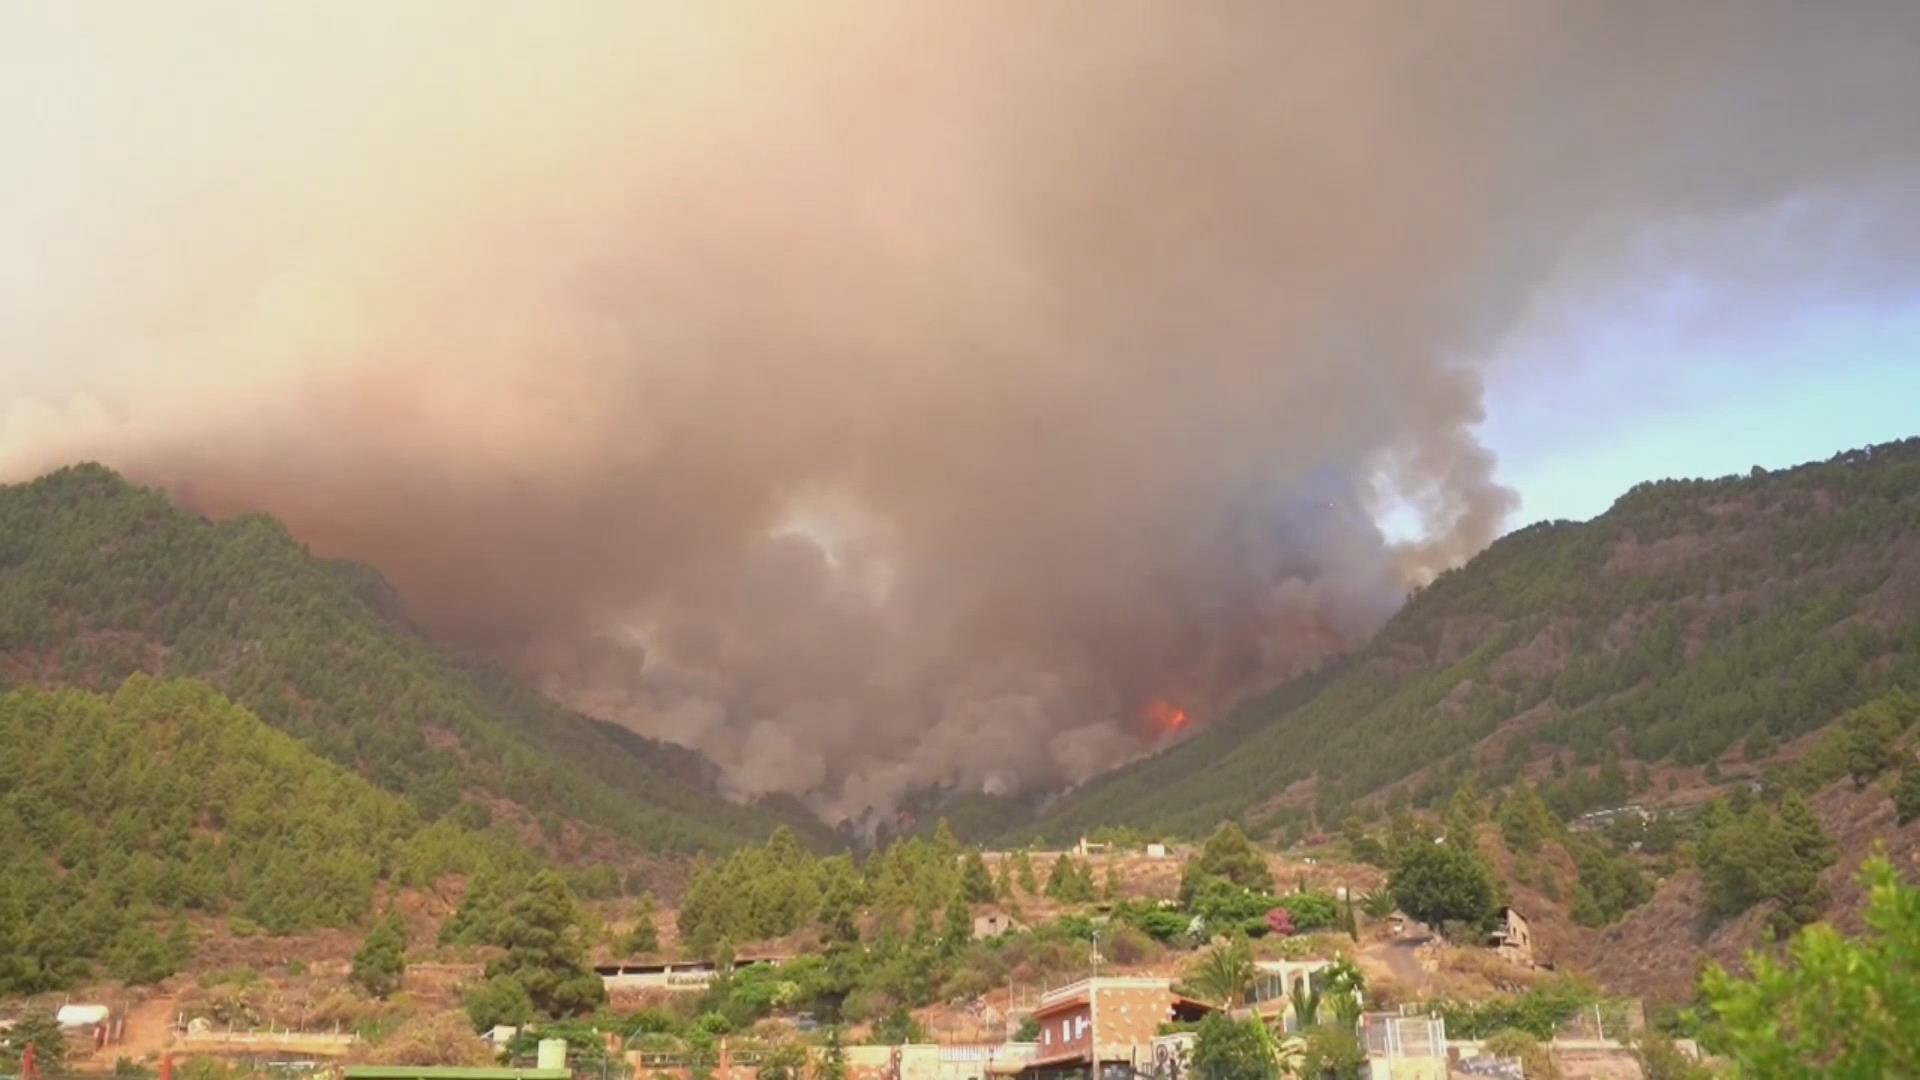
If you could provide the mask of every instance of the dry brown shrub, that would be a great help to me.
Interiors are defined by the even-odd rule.
[[[405,1021],[381,1042],[378,1047],[362,1046],[356,1054],[376,1055],[382,1064],[414,1066],[480,1066],[492,1064],[495,1059],[494,1052],[484,1040],[475,1034],[463,1014],[456,1012],[442,1012],[412,1017]]]

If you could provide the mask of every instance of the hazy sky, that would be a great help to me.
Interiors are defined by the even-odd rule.
[[[1642,480],[1742,473],[1756,464],[1773,468],[1821,459],[1853,447],[1920,434],[1920,306],[1902,309],[1820,302],[1804,307],[1753,307],[1736,325],[1711,335],[1690,335],[1652,317],[1599,316],[1555,340],[1533,343],[1528,348],[1578,356],[1579,363],[1536,368],[1516,363],[1490,376],[1483,437],[1499,458],[1498,476],[1520,494],[1520,506],[1507,522],[1510,528],[1552,518],[1587,519],[1605,510],[1623,491]]]

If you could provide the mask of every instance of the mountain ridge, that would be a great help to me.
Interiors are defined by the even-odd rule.
[[[727,849],[764,838],[778,824],[795,825],[815,846],[837,846],[826,826],[782,809],[730,803],[711,788],[712,765],[695,752],[647,738],[553,703],[500,668],[433,643],[404,618],[398,597],[373,568],[349,561],[317,559],[276,520],[258,513],[210,522],[95,463],[64,468],[27,483],[0,487],[0,685],[72,686],[108,692],[133,673],[203,678],[273,726],[411,802],[430,820],[476,800],[514,803],[554,835],[570,820],[641,849],[668,852]]]

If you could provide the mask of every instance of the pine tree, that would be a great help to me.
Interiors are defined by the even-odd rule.
[[[935,853],[943,865],[950,865],[960,852],[961,847],[947,819],[943,817],[937,823],[932,839],[932,845]]]
[[[934,913],[938,905],[930,895],[923,896],[915,906],[912,928],[912,939],[916,945],[925,945],[930,943],[934,936]]]
[[[1483,814],[1478,795],[1469,781],[1456,789],[1450,803],[1446,821],[1446,841],[1462,847],[1473,848],[1475,829]]]
[[[1187,863],[1180,887],[1180,896],[1183,903],[1190,903],[1208,879],[1221,879],[1240,887],[1258,892],[1273,892],[1273,882],[1264,857],[1256,850],[1244,833],[1235,823],[1228,821],[1220,825],[1208,840],[1197,857]]]
[[[680,938],[691,950],[702,951],[711,946],[725,930],[722,893],[726,889],[719,872],[703,855],[695,858],[688,885],[677,914],[677,924]]]
[[[169,943],[144,924],[128,923],[120,928],[108,949],[106,959],[109,973],[129,986],[151,985],[161,981],[176,971],[184,956],[176,953]]]
[[[1920,817],[1920,763],[1909,757],[1903,766],[1893,796],[1898,825],[1903,826]]]
[[[957,894],[946,904],[945,917],[945,924],[942,936],[942,946],[948,953],[957,952],[972,941],[972,920],[969,908],[963,897]]]
[[[1499,813],[1499,825],[1507,847],[1516,854],[1530,854],[1538,850],[1541,843],[1557,832],[1558,824],[1536,790],[1529,784],[1523,781],[1514,786],[1502,803]]]
[[[862,896],[862,885],[849,860],[843,856],[823,860],[820,866],[822,900],[817,918],[823,932],[822,936],[829,949],[858,944],[860,940],[857,918]]]
[[[658,932],[654,921],[657,903],[653,894],[649,891],[640,894],[635,906],[633,924],[622,941],[621,947],[623,952],[630,956],[649,954],[659,950]]]
[[[1044,894],[1050,898],[1066,902],[1077,902],[1091,899],[1090,881],[1083,874],[1083,870],[1067,855],[1063,853],[1057,857],[1050,871]]]
[[[1030,896],[1039,892],[1035,874],[1028,852],[1024,849],[1019,849],[1014,852],[1014,870],[1019,888]]]
[[[506,949],[506,957],[488,966],[487,977],[509,979],[523,988],[535,1007],[553,1018],[589,1012],[606,999],[603,984],[585,964],[585,953],[580,941],[578,912],[560,875],[547,869],[532,877],[524,893],[508,907],[493,941]]]
[[[1008,857],[1004,857],[999,860],[995,886],[996,898],[1003,900],[1010,900],[1013,896],[1013,885],[1011,877],[1011,864],[1012,860]]]
[[[397,910],[376,923],[353,958],[349,981],[372,997],[384,999],[400,987],[406,967],[407,934],[404,921]]]
[[[36,1068],[41,1075],[61,1075],[65,1070],[67,1047],[65,1036],[52,1011],[33,1010],[20,1017],[8,1033],[7,1044],[13,1070],[18,1071],[19,1055],[25,1047],[31,1045],[34,1050]]]
[[[979,849],[971,849],[966,856],[962,877],[962,887],[967,900],[974,903],[989,902],[994,898],[995,888],[992,878]]]

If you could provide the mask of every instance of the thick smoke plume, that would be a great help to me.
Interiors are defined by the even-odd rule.
[[[1209,720],[1236,694],[1310,665],[1374,630],[1414,583],[1495,536],[1513,503],[1476,438],[1484,360],[1545,283],[1644,256],[1647,229],[1669,222],[1706,237],[1669,257],[1707,275],[1769,266],[1713,226],[1783,209],[1821,243],[1818,273],[1888,288],[1913,284],[1920,72],[1911,4],[1274,3],[436,4],[395,5],[11,5],[0,17],[0,112],[12,161],[0,174],[0,470],[15,478],[79,457],[101,458],[212,513],[270,510],[319,551],[372,561],[432,629],[516,663],[572,702],[712,754],[742,792],[802,792],[828,813],[853,813],[930,782],[1009,792],[1075,781],[1153,745],[1165,699]],[[1374,522],[1390,511],[1418,523],[1417,540],[1390,542]]]

